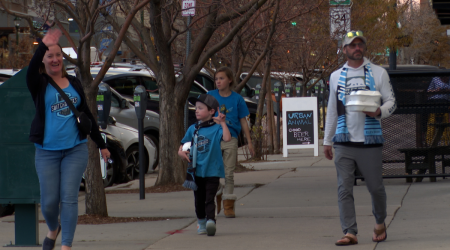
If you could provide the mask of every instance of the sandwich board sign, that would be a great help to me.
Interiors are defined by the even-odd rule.
[[[283,157],[288,157],[288,149],[314,148],[314,156],[318,156],[318,145],[319,141],[318,136],[318,118],[317,97],[293,97],[291,98],[283,98]]]

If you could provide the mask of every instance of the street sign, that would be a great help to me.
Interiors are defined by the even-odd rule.
[[[195,14],[195,0],[183,0],[182,5],[182,16],[194,16]]]
[[[330,0],[330,5],[349,5],[351,4],[351,0]]]
[[[346,32],[351,30],[351,22],[350,18],[351,14],[351,10],[350,7],[334,7],[330,8],[330,36],[336,40],[338,40],[342,39],[342,35]]]

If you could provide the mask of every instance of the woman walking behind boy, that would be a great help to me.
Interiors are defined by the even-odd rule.
[[[223,198],[224,213],[227,218],[235,218],[235,201],[237,198],[234,192],[234,173],[236,165],[238,146],[238,137],[242,129],[247,140],[248,148],[252,155],[254,155],[253,147],[249,129],[246,118],[249,114],[249,111],[245,102],[242,96],[232,90],[235,84],[232,70],[227,67],[222,67],[216,71],[214,78],[215,78],[216,89],[208,92],[207,94],[214,96],[220,104],[220,112],[226,115],[226,123],[230,131],[232,138],[229,142],[222,141],[221,144],[223,159],[225,167],[225,185],[222,193],[220,189],[217,196],[217,203],[218,207],[217,211],[219,214],[221,201]]]

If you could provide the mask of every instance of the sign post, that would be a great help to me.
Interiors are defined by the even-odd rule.
[[[191,36],[191,32],[189,28],[189,27],[191,23],[191,19],[195,14],[195,0],[183,0],[182,5],[182,16],[188,16],[187,25],[188,30],[186,36],[186,61],[187,61],[189,54],[190,50]],[[184,128],[186,132],[188,128],[188,111],[189,113],[188,104],[189,106],[188,101],[187,99],[185,104],[184,111]]]
[[[196,15],[195,14],[195,0],[183,0],[182,5],[182,16],[188,16],[188,17]]]
[[[314,148],[314,156],[318,156],[318,145],[319,141],[318,136],[318,118],[317,97],[295,97],[291,98],[283,98],[283,115],[284,119],[283,126],[283,157],[288,157],[288,149]]]

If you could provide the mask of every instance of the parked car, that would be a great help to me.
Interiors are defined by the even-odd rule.
[[[0,85],[7,80],[13,76],[21,70],[9,69],[0,69]]]
[[[117,122],[114,117],[110,116],[108,121],[108,125],[106,129],[101,129],[101,131],[105,131],[109,133],[118,138],[125,151],[127,163],[126,172],[130,180],[131,179],[135,179],[139,174],[140,167],[139,156],[139,143],[138,130],[124,124]],[[144,135],[145,160],[144,165],[144,171],[146,174],[151,167],[152,171],[157,165],[156,158],[156,146],[151,139]]]
[[[0,204],[0,217],[3,217],[8,216],[13,214],[15,210],[15,208],[14,204]]]
[[[104,188],[112,185],[115,183],[125,183],[131,180],[131,173],[132,169],[127,169],[127,165],[126,154],[121,142],[117,137],[106,131],[102,131],[100,132],[106,136],[106,148],[110,151],[111,155],[112,163],[106,162],[106,177],[104,180]],[[104,161],[102,160],[100,155],[100,161]]]
[[[117,122],[124,124],[135,129],[138,129],[138,121],[136,115],[135,107],[130,103],[131,99],[123,97],[122,95],[112,88],[111,89],[112,94],[111,103],[111,107],[110,116],[114,117]],[[149,169],[153,170],[157,167],[159,158],[159,114],[150,110],[146,111],[145,119],[143,120],[144,124],[144,133],[149,140],[151,140],[153,145],[155,145],[154,162],[150,162]]]
[[[111,108],[110,115],[115,118],[117,122],[124,124],[138,130],[138,121],[136,115],[133,98],[132,100],[134,88],[132,88],[131,95],[124,96],[117,91],[113,88],[111,88],[112,94]],[[155,162],[148,168],[155,169],[158,163],[159,159],[159,114],[153,110],[147,110],[146,115],[146,119],[144,119],[144,132],[147,137],[151,140],[156,147],[155,158]],[[110,76],[121,75],[119,74],[128,73],[129,68],[122,68],[120,69],[110,69],[106,74],[104,79]],[[91,68],[91,73],[93,77],[96,77],[100,69],[99,67]],[[129,72],[134,75],[137,74],[147,76],[149,75],[139,72]],[[68,74],[75,75],[75,73],[72,69],[71,71],[67,71]],[[157,106],[159,107],[159,103]],[[195,119],[195,113],[194,116]]]

